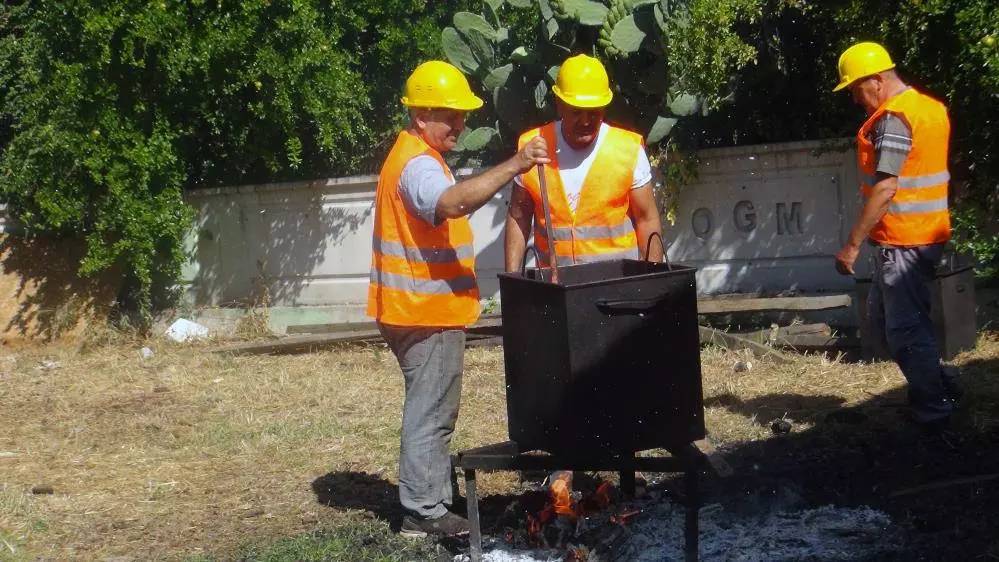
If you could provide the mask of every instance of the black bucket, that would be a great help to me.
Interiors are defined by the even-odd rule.
[[[528,269],[522,274],[500,274],[509,433],[521,450],[541,450],[560,455],[584,457],[625,455],[650,448],[677,448],[705,437],[694,268],[635,260],[615,260],[559,268],[559,284],[542,281],[537,269]]]

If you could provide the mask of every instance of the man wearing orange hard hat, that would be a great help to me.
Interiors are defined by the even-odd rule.
[[[960,392],[953,377],[942,368],[930,312],[929,284],[951,233],[948,205],[948,153],[950,125],[945,105],[902,82],[886,49],[877,43],[863,42],[851,46],[841,55],[838,65],[840,81],[833,91],[849,89],[854,101],[866,110],[868,117],[857,133],[858,171],[865,203],[842,249],[836,254],[836,269],[843,274],[853,274],[853,266],[865,239],[874,247],[875,258],[872,287],[867,305],[874,332],[884,339],[890,353],[907,379],[914,420],[930,432],[945,429]]]
[[[409,126],[400,133],[380,171],[376,194],[372,256],[367,311],[376,321],[383,336],[397,358],[405,380],[405,392],[399,470],[399,495],[405,514],[400,532],[405,536],[454,535],[468,533],[468,520],[450,511],[452,496],[449,447],[458,413],[465,341],[464,328],[475,322],[480,313],[472,232],[467,216],[487,202],[517,174],[549,161],[543,138],[525,144],[513,157],[473,178],[457,182],[442,155],[454,148],[464,127],[465,113],[480,108],[484,102],[472,93],[466,78],[456,67],[442,61],[429,61],[418,66],[407,79],[402,103],[409,109]]]
[[[519,146],[526,146],[540,135],[554,150],[551,165],[544,168],[554,241],[547,240],[545,216],[543,212],[539,169],[532,169],[516,177],[508,213],[505,238],[505,266],[507,271],[520,271],[533,221],[535,246],[543,265],[549,263],[553,253],[558,265],[626,258],[639,259],[653,233],[661,233],[661,221],[652,188],[652,169],[640,134],[604,123],[605,108],[613,98],[607,73],[600,61],[583,54],[566,59],[560,68],[553,89],[559,120],[526,132],[520,136]],[[648,258],[657,262],[662,256],[662,246],[654,244]]]

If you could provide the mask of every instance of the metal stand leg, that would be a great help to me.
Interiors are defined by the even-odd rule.
[[[696,562],[699,557],[699,524],[698,517],[701,498],[700,497],[698,482],[698,472],[699,468],[696,455],[688,451],[685,461],[686,466],[685,477],[687,500],[685,523],[685,561],[690,562]]]
[[[451,458],[450,474],[451,478],[452,502],[453,506],[455,501],[457,501],[460,496],[460,491],[458,483],[458,477],[456,468],[458,463],[457,462],[456,456],[452,455]]]
[[[627,498],[634,498],[636,493],[636,471],[633,463],[634,459],[634,455],[630,455],[623,460],[625,469],[619,471],[619,481],[621,494]]]
[[[620,491],[625,498],[634,498],[636,491],[636,476],[634,470],[624,470],[619,472]]]
[[[468,518],[470,525],[470,538],[469,536],[471,562],[481,562],[482,556],[482,543],[480,523],[476,491],[476,475],[474,469],[464,469],[466,497],[468,514]]]

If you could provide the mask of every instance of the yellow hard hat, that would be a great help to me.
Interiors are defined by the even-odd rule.
[[[861,42],[850,47],[841,54],[838,63],[840,81],[833,91],[840,91],[859,79],[896,67],[886,49],[878,43],[870,42]]]
[[[568,105],[580,108],[597,108],[606,106],[611,102],[613,95],[609,85],[609,80],[606,70],[598,59],[581,54],[566,59],[560,68],[552,91]]]
[[[477,109],[483,105],[483,101],[473,93],[465,76],[458,68],[446,62],[433,60],[421,64],[414,70],[406,81],[404,95],[400,100],[406,107],[446,108],[465,111]]]

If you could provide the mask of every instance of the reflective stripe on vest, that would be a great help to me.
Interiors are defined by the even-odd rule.
[[[641,257],[637,248],[629,250],[624,250],[617,252],[608,252],[597,254],[577,256],[574,261],[573,256],[559,256],[557,262],[559,266],[568,266],[577,264],[590,263],[621,259],[639,260]],[[550,256],[547,252],[539,251],[539,257],[544,263],[549,263]]]
[[[465,259],[474,258],[474,248],[471,244],[463,245],[453,248],[407,248],[402,243],[384,241],[377,237],[373,237],[373,252],[405,259],[410,262],[427,263],[447,263],[459,261]]]
[[[557,227],[552,230],[556,241],[571,241],[575,239],[592,240],[610,238],[614,238],[631,234],[635,232],[633,225],[630,219],[615,226],[586,226],[564,227]],[[536,228],[536,236],[547,237],[543,229]]]
[[[948,184],[950,176],[947,166],[950,126],[945,106],[937,101],[911,88],[892,98],[874,112],[857,132],[858,171],[863,195],[867,198],[876,182],[876,151],[869,137],[870,132],[884,114],[890,112],[897,115],[910,126],[913,139],[912,146],[899,172],[897,188],[886,213],[869,233],[869,238],[876,243],[897,246],[914,246],[945,242],[950,239],[950,222],[948,208]]]
[[[637,238],[631,218],[628,213],[635,166],[642,140],[639,134],[610,126],[601,141],[580,191],[579,203],[574,213],[569,207],[558,168],[558,154],[554,155],[552,164],[545,168],[557,261],[560,265],[617,259],[622,257],[637,258],[639,254]],[[544,215],[541,203],[538,171],[534,169],[522,175],[523,185],[534,201],[535,247],[547,263],[551,247],[544,233]],[[520,135],[520,146],[539,135],[545,138],[549,146],[557,146],[556,122]]]
[[[400,274],[389,273],[378,270],[372,270],[370,276],[371,283],[407,292],[429,295],[446,295],[476,288],[476,280],[474,276],[462,276],[450,279],[419,279]]]
[[[945,171],[932,174],[917,176],[898,176],[898,187],[901,189],[915,189],[929,187],[933,187],[949,181],[950,177],[949,171]],[[863,184],[869,187],[877,183],[876,176],[869,175],[862,172],[858,172]]]
[[[403,130],[399,135],[380,172],[376,196],[371,268],[369,279],[367,314],[382,323],[401,326],[458,327],[474,323],[480,311],[474,268],[474,251],[471,228],[467,218],[449,219],[435,226],[409,213],[399,193],[399,182],[405,165],[416,156],[425,155],[433,157],[450,177],[450,172],[441,156],[416,135]]]
[[[925,213],[935,211],[948,210],[948,204],[947,198],[933,200],[909,203],[889,203],[889,213],[896,214],[908,214]]]

